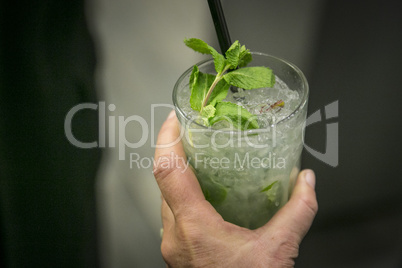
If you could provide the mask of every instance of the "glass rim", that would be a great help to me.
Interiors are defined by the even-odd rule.
[[[174,86],[172,95],[173,103],[176,111],[185,119],[202,128],[206,130],[212,131],[216,131],[229,134],[234,133],[245,135],[257,134],[270,129],[268,128],[273,126],[268,126],[264,128],[244,130],[228,130],[216,129],[200,124],[196,122],[183,112],[183,110],[178,106],[177,99],[177,92],[180,84],[188,74],[190,74],[194,66],[193,65],[189,68],[179,77]],[[250,52],[253,56],[255,55],[267,57],[280,61],[292,68],[300,77],[302,81],[304,90],[302,91],[303,95],[298,105],[289,115],[282,119],[277,122],[274,127],[278,126],[289,120],[299,113],[307,103],[309,92],[309,86],[306,78],[302,71],[298,67],[292,63],[282,58],[259,52]],[[207,63],[213,62],[213,59],[206,59],[195,63],[198,67]]]

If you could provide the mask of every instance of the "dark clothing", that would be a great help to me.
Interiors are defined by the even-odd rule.
[[[1,42],[0,59],[0,267],[97,267],[94,181],[100,159],[100,149],[79,149],[70,144],[64,135],[64,119],[68,111],[77,104],[87,102],[96,103],[94,80],[95,56],[92,42],[86,26],[83,1],[3,1],[0,5],[0,38]],[[76,114],[73,121],[73,134],[81,141],[97,141],[98,121],[96,111],[87,109]]]

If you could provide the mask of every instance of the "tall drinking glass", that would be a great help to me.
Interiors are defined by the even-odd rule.
[[[282,59],[261,53],[252,53],[254,59],[248,66],[265,66],[272,69],[276,77],[275,87],[271,88],[248,90],[236,89],[230,91],[225,101],[231,101],[240,104],[252,113],[257,115],[260,128],[242,131],[230,129],[225,123],[212,127],[207,127],[200,123],[198,113],[191,109],[189,101],[190,96],[189,81],[192,68],[184,72],[174,86],[173,97],[176,113],[181,125],[183,146],[187,157],[197,177],[206,198],[222,216],[224,220],[252,230],[263,225],[288,201],[300,168],[308,95],[308,83],[302,72],[294,65]],[[213,60],[206,60],[197,64],[201,72],[215,74]],[[284,102],[283,108],[277,103]]]

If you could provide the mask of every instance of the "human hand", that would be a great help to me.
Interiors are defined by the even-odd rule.
[[[204,197],[199,184],[192,170],[186,167],[186,157],[181,144],[178,140],[180,131],[177,119],[173,111],[161,128],[157,143],[162,148],[157,148],[155,152],[155,160],[154,175],[162,194],[162,210],[163,232],[161,248],[163,258],[169,267],[294,267],[294,260],[298,255],[299,245],[310,227],[318,209],[314,188],[315,184],[315,176],[312,170],[304,170],[299,175],[291,197],[287,204],[275,214],[269,222],[260,228],[253,230],[243,228],[225,221]]]

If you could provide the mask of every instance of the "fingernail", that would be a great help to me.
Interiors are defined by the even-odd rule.
[[[304,174],[304,177],[308,185],[309,184],[314,190],[315,188],[315,175],[313,171],[311,170],[306,170]]]
[[[164,230],[163,228],[160,228],[160,238],[162,239],[163,238],[163,234]]]
[[[168,119],[170,119],[176,116],[175,111],[176,110],[172,110],[169,114],[167,118]]]

